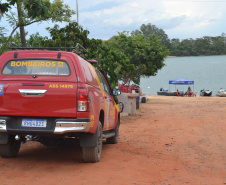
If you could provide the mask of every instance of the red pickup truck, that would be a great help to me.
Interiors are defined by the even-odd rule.
[[[21,142],[32,141],[37,141],[48,146],[60,143],[66,140],[77,140],[82,148],[84,161],[87,162],[97,162],[101,159],[102,143],[102,139],[106,138],[107,142],[113,144],[118,142],[120,119],[117,96],[122,92],[117,89],[112,89],[106,75],[97,69],[87,60],[77,52],[73,52],[61,51],[62,48],[49,48],[53,50],[46,48],[13,48],[14,50],[6,52],[0,56],[0,156],[7,158],[17,156],[20,148]],[[65,48],[67,49],[75,51],[75,48]]]

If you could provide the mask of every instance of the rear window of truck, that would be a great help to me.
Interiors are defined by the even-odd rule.
[[[2,73],[4,75],[38,75],[53,76],[51,75],[58,76],[66,76],[70,75],[70,69],[68,63],[65,61],[58,60],[32,59],[28,59],[22,60],[9,60],[3,68]]]

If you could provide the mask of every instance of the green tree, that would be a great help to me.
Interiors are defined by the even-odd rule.
[[[192,39],[185,39],[181,41],[178,48],[179,48],[180,52],[180,55],[185,56],[195,55],[193,52],[194,44],[194,40]]]
[[[5,35],[7,30],[3,27],[0,27],[0,56],[2,54],[5,49],[4,44],[6,43],[7,39],[4,35]],[[2,17],[1,11],[2,12],[0,8],[0,22]],[[0,7],[1,9],[1,5]]]
[[[20,28],[21,43],[24,48],[26,46],[25,33],[24,27],[25,27],[34,23],[50,20],[53,22],[62,22],[64,21],[69,22],[71,16],[76,13],[68,7],[70,6],[64,4],[63,0],[54,0],[51,4],[50,0],[8,0],[8,9],[15,5],[17,10],[17,14],[10,12],[8,15],[6,12],[7,19],[9,23],[13,28],[13,29],[6,44],[7,46],[12,36],[17,29]],[[6,8],[5,13],[7,10]]]
[[[37,33],[29,35],[29,38],[27,40],[27,47],[42,47],[46,44],[45,43],[48,39],[48,37],[44,36],[46,37],[41,36],[37,31]]]
[[[42,45],[48,47],[75,47],[77,43],[81,44],[85,48],[86,48],[89,54],[83,53],[84,57],[90,59],[94,59],[98,61],[97,68],[104,70],[110,79],[110,81],[113,86],[117,86],[117,84],[119,77],[122,73],[127,73],[131,70],[134,70],[134,66],[130,64],[127,56],[123,53],[115,49],[111,49],[105,42],[99,39],[89,39],[88,37],[89,31],[84,29],[75,22],[72,22],[67,25],[61,29],[57,24],[52,28],[47,28],[50,33],[51,37],[50,39],[41,38],[35,39],[41,41]]]
[[[12,46],[11,44],[12,48],[14,46],[19,46],[21,45],[21,41],[20,34],[19,32],[16,32],[13,36],[11,40],[12,42]],[[10,49],[6,48],[5,47],[6,42],[7,44],[8,37],[4,36],[2,37],[0,37],[0,55],[6,51]]]
[[[202,38],[197,38],[195,41],[194,48],[198,53],[198,55],[209,55],[210,52],[209,51],[211,43],[210,39],[208,38],[210,37],[204,37]]]
[[[211,45],[209,46],[210,48],[210,55],[219,55],[226,54],[226,48],[225,41],[225,37],[222,35],[223,36],[211,37],[210,38]]]
[[[146,24],[148,25],[142,24],[139,30],[136,30],[132,32],[132,35],[135,36],[141,34],[143,34],[146,38],[148,40],[150,35],[152,35],[152,37],[156,38],[161,39],[161,42],[165,47],[169,48],[170,46],[170,38],[169,40],[168,36],[163,29],[158,28],[154,25],[153,25],[150,23]]]
[[[175,38],[173,39],[171,39],[170,43],[171,41],[170,48],[170,55],[173,56],[179,56],[180,54],[179,46],[180,44],[180,40]]]
[[[6,31],[7,30],[3,27],[0,27],[0,39],[3,37]],[[1,22],[2,15],[0,15],[0,20]]]
[[[59,46],[64,47],[72,47],[76,46],[77,43],[79,43],[85,47],[86,49],[89,44],[89,40],[88,37],[89,32],[88,30],[84,30],[82,26],[79,26],[77,22],[70,22],[69,24],[62,28],[59,27],[59,25],[56,25],[52,28],[48,27],[47,29],[49,32],[52,38],[47,41],[49,46],[55,47]]]
[[[1,3],[1,0],[0,1],[0,15],[3,15],[6,11],[7,13],[10,7],[10,3]]]
[[[92,39],[89,44],[88,49],[90,53],[90,58],[94,58],[98,61],[97,68],[105,71],[109,78],[111,83],[114,87],[118,85],[118,80],[122,80],[122,75],[134,70],[135,69],[133,64],[130,64],[129,58],[123,53],[116,49],[112,48],[110,48],[107,42],[108,41],[103,41],[99,39],[95,40],[96,39]]]
[[[169,52],[167,48],[161,44],[161,40],[156,37],[154,37],[151,35],[147,38],[143,35],[141,34],[129,36],[124,32],[123,33],[119,33],[119,35],[113,37],[107,42],[108,46],[112,49],[117,50],[127,56],[130,62],[134,67],[135,70],[131,70],[128,72],[122,74],[121,77],[125,83],[129,83],[132,81],[137,84],[140,84],[140,78],[143,77],[147,77],[156,75],[158,70],[162,68],[164,65],[164,59],[168,54]]]

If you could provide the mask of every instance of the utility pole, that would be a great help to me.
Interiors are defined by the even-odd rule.
[[[79,26],[79,15],[78,4],[78,0],[76,0],[77,12],[77,22]]]

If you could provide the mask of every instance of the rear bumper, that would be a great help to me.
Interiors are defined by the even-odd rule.
[[[90,127],[90,122],[86,120],[80,120],[79,122],[75,120],[75,121],[59,120],[56,121],[56,125],[55,127],[54,134],[61,134],[73,132],[88,132]]]
[[[3,132],[20,133],[45,134],[62,134],[74,132],[88,132],[90,127],[90,119],[86,118],[74,119],[63,119],[47,118],[47,125],[49,125],[45,128],[22,127],[21,126],[21,122],[22,118],[20,117],[0,117],[0,132]]]

